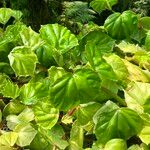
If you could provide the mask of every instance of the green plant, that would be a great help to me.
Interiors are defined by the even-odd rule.
[[[30,27],[21,22],[21,12],[5,8],[0,8],[0,21],[2,25],[0,36],[0,146],[2,150],[17,150],[21,149],[40,150],[108,150],[116,149],[129,150],[139,149],[148,150],[150,146],[150,76],[149,27],[142,23],[148,20],[139,17],[134,13],[130,11],[126,11],[122,13],[114,13],[107,18],[104,26],[98,26],[93,23],[86,23],[78,35],[74,34],[64,26],[57,24],[50,24],[42,25],[37,33]],[[134,36],[139,33],[141,28],[144,33],[142,37]],[[11,17],[15,18],[12,25],[7,24]],[[128,25],[126,29],[124,23]]]

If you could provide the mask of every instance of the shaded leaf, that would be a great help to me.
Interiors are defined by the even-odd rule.
[[[118,1],[116,0],[93,0],[90,4],[90,5],[95,11],[99,12],[106,9],[112,10],[112,6],[116,4]]]

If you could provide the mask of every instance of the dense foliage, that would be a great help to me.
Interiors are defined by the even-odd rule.
[[[99,0],[68,2],[58,1],[41,1],[41,5],[46,7],[44,14],[52,13],[52,16],[46,14],[44,19],[40,12],[34,13],[35,19],[31,20],[31,7],[27,9],[22,9],[28,6],[26,1],[22,4],[14,5],[16,1],[13,0],[9,2],[10,7],[20,7],[22,12],[16,9],[6,8],[0,8],[0,108],[0,146],[1,150],[18,150],[22,149],[39,150],[150,150],[150,17],[147,16],[149,11],[139,14],[130,9],[133,5],[126,1],[123,2],[115,0]],[[102,17],[105,13],[108,15],[103,22],[96,24],[98,17]],[[7,1],[3,1],[3,6],[9,6]],[[63,10],[59,12],[58,7],[59,6]],[[127,9],[124,4],[129,4]],[[49,23],[48,20],[52,17],[53,18]],[[52,6],[62,3],[56,7]],[[50,5],[54,9],[49,9]],[[118,13],[117,9],[121,10]],[[37,22],[38,18],[41,21]]]

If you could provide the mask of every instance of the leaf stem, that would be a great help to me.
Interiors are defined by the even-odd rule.
[[[120,105],[125,106],[127,106],[125,101],[116,94],[112,92],[108,89],[104,87],[101,87],[102,90],[106,93],[110,95],[116,100],[118,101]]]

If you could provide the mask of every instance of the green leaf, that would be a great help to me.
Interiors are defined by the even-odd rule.
[[[9,146],[1,145],[1,144],[0,142],[0,146],[2,150],[17,150],[17,149]]]
[[[105,20],[104,27],[110,36],[116,39],[122,39],[129,38],[132,33],[137,29],[138,19],[137,20],[137,15],[135,14],[131,11],[124,11],[122,14],[118,13],[119,12],[115,13],[114,13],[111,15]]]
[[[13,98],[14,99],[18,97],[19,95],[19,89],[18,85],[13,83],[9,78],[9,77],[4,74],[0,74],[0,93],[4,96],[2,97]]]
[[[17,20],[19,20],[21,18],[22,14],[20,11],[16,11],[9,8],[0,8],[0,23],[2,24],[6,24],[11,17],[13,17]]]
[[[2,73],[6,73],[4,74],[10,75],[14,74],[14,73],[12,69],[8,63],[0,62],[0,72]]]
[[[22,103],[26,105],[30,105],[35,104],[41,99],[43,99],[49,95],[49,90],[46,84],[39,82],[35,82],[37,83],[28,83],[23,85],[20,90],[20,96],[19,98]]]
[[[145,41],[145,46],[148,51],[150,51],[150,31],[148,31],[147,34]]]
[[[148,83],[135,82],[131,82],[128,86],[128,87],[125,91],[125,100],[127,104],[128,107],[138,112],[139,113],[149,113],[150,115],[150,84]]]
[[[53,83],[58,79],[62,77],[62,76],[66,74],[66,72],[62,67],[58,67],[52,66],[52,68],[51,66],[49,70],[48,68],[48,72],[51,83]]]
[[[37,61],[37,57],[36,56],[29,47],[19,46],[21,47],[16,47],[12,50],[8,56],[10,63],[10,64],[14,71],[17,76],[26,76],[30,75],[33,76],[35,69]]]
[[[6,119],[7,123],[7,127],[11,130],[12,130],[20,123],[20,119],[19,121],[18,116],[14,115],[9,115],[9,117],[8,115]]]
[[[21,104],[18,100],[15,100],[10,102],[4,107],[3,112],[3,116],[7,116],[11,114],[16,114],[17,115],[22,112],[25,108],[25,105]]]
[[[2,93],[4,97],[11,98],[15,99],[16,98],[19,96],[19,92],[20,92],[19,88],[17,84],[15,84],[9,80],[7,80],[1,92]]]
[[[33,50],[36,50],[39,46],[43,44],[43,43],[42,39],[41,39],[39,34],[32,30],[30,26],[29,28],[24,29],[20,34],[22,41],[24,45],[25,46],[29,47]]]
[[[62,127],[60,125],[56,125],[50,130],[45,130],[41,128],[39,129],[41,134],[42,134],[45,139],[47,139],[47,142],[48,140],[51,144],[56,146],[61,149],[64,149],[69,145],[67,141],[63,139],[63,138],[65,134],[65,132],[64,132]]]
[[[30,144],[34,138],[36,136],[37,132],[30,124],[20,124],[16,126],[14,131],[17,133],[18,133],[18,138],[16,143],[17,145],[22,147],[30,145]]]
[[[144,82],[150,82],[150,72],[146,70],[142,70],[141,68],[136,65],[135,65],[124,59],[123,60],[123,61],[127,68],[129,73],[129,78],[128,76],[129,80],[133,81]]]
[[[139,135],[140,138],[142,142],[148,145],[149,143],[150,145],[150,126],[145,126],[141,131]]]
[[[53,146],[50,142],[43,138],[43,136],[38,132],[33,140],[29,146],[29,149],[32,150],[49,150],[53,149]]]
[[[35,116],[35,120],[38,126],[39,126],[45,129],[50,129],[57,123],[59,116],[59,110],[55,108],[48,102],[46,102],[42,101],[42,102],[37,103],[33,108]]]
[[[101,54],[113,52],[112,51],[115,44],[115,40],[114,40],[106,34],[100,29],[98,28],[99,29],[95,29],[95,30],[90,32],[83,37],[79,44],[79,47],[80,51],[86,50],[86,53],[92,53],[94,55],[98,55],[98,54],[100,55]]]
[[[80,103],[84,103],[88,102],[92,100],[94,101],[97,97],[98,96],[101,84],[101,81],[98,75],[98,74],[93,71],[89,69],[80,69],[76,71],[75,72],[73,76],[75,80],[79,95]]]
[[[95,100],[99,91],[100,85],[100,81],[99,76],[93,71],[88,69],[84,69],[80,70],[79,68],[74,74],[68,73],[67,73],[60,78],[57,79],[51,86],[51,91],[50,93],[51,101],[54,105],[56,107],[61,109],[62,110],[67,110],[76,105],[79,104],[79,100],[81,100],[81,104],[82,103],[92,100],[91,99]]]
[[[104,58],[109,65],[110,63],[110,65],[113,69],[119,80],[123,80],[127,79],[128,75],[129,75],[128,72],[128,71],[124,63],[119,56],[118,56],[114,54],[109,54],[111,55],[106,55]]]
[[[15,43],[17,42],[18,43],[22,44],[22,42],[20,36],[20,32],[21,32],[27,28],[24,24],[13,24],[15,25],[11,25],[7,26],[6,31],[5,31],[3,36],[1,37],[0,44],[2,45],[6,45],[4,44],[9,45],[7,44],[11,42]]]
[[[79,104],[78,93],[75,81],[71,73],[69,73],[65,75],[58,79],[52,84],[50,92],[50,99],[52,103],[55,107],[60,109],[61,110],[67,110],[76,105]]]
[[[7,126],[10,127],[8,128],[12,130],[19,124],[23,124],[28,123],[33,120],[34,120],[34,114],[31,108],[27,108],[23,110],[18,116],[16,115],[11,115],[7,116],[6,121],[7,119]]]
[[[146,17],[148,16],[140,18],[139,23],[140,21],[140,24],[144,29],[149,30],[150,30],[150,17]]]
[[[34,113],[32,109],[27,107],[27,108],[24,109],[18,116],[19,121],[22,122],[27,123],[33,120],[34,120]]]
[[[84,125],[88,124],[88,122],[92,121],[92,119],[97,110],[101,107],[101,104],[96,102],[88,102],[90,103],[80,104],[76,114],[77,115],[77,119],[79,124]]]
[[[79,125],[77,121],[72,125],[72,128],[70,132],[70,141],[69,139],[70,146],[69,144],[70,150],[82,150],[83,148],[84,135],[83,137],[84,133],[83,128]]]
[[[49,24],[47,25],[43,25],[40,30],[40,34],[43,40],[44,40],[54,48],[55,48],[61,52],[61,53],[65,53],[71,49],[72,48],[78,45],[78,41],[76,37],[65,27],[62,26],[58,24]]]
[[[133,145],[128,148],[128,150],[149,150],[149,148],[146,144],[142,143],[140,146],[136,144],[137,145]]]
[[[0,124],[2,120],[2,111],[0,109]]]
[[[100,143],[104,144],[111,139],[116,138],[121,138],[125,140],[126,140],[140,132],[143,126],[143,122],[142,120],[136,112],[128,108],[123,107],[121,108],[120,108],[114,103],[110,101],[107,101],[105,105],[98,110],[94,116],[93,119],[95,126],[94,130],[97,138]]]
[[[109,141],[108,141],[105,146],[104,150],[127,150],[127,146],[126,142],[122,139],[113,139]]]
[[[87,40],[87,42],[85,46],[85,49],[87,53],[93,53],[93,55],[98,55],[106,53],[108,53],[112,52],[113,48],[115,44],[115,41],[110,37],[106,34],[99,30],[98,31],[94,31],[90,33],[85,37]],[[92,39],[92,36],[94,36],[94,39]],[[91,37],[91,38],[89,37],[90,35]]]
[[[135,55],[131,58],[131,62],[132,61],[138,65],[139,65],[139,67],[146,69],[150,71],[150,52],[144,52],[146,51],[142,52],[139,52],[135,53]]]
[[[19,135],[15,132],[7,132],[3,133],[0,137],[0,142],[2,145],[9,146],[14,146],[15,142],[16,143],[18,136]]]
[[[118,44],[117,45],[117,46],[120,50],[121,51],[126,54],[129,53],[134,54],[138,52],[143,52],[144,50],[138,45],[133,44],[123,41],[122,41]]]
[[[116,4],[118,1],[116,0],[93,0],[90,4],[90,5],[95,11],[99,12],[106,9],[111,10],[112,10],[112,6]]]
[[[38,60],[42,65],[46,67],[50,67],[51,65],[55,65],[56,63],[53,57],[53,47],[47,43],[44,43],[44,44],[36,49],[35,52],[38,58]]]

